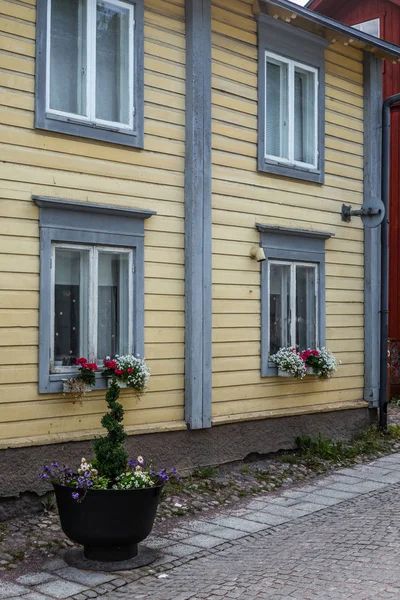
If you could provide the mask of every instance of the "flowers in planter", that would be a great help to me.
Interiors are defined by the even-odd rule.
[[[96,380],[95,372],[98,370],[97,363],[89,363],[85,357],[77,359],[75,364],[78,366],[79,372],[76,377],[67,379],[63,381],[63,389],[64,393],[70,393],[81,399],[84,394],[89,391],[91,387],[95,386]]]
[[[104,375],[110,377],[117,382],[120,387],[125,387],[132,388],[140,392],[144,391],[148,380],[150,377],[150,370],[143,359],[137,356],[131,355],[118,356],[118,354],[115,359],[110,360],[110,356],[103,360],[104,368]]]
[[[324,347],[320,349],[308,349],[300,353],[293,347],[289,348],[282,348],[275,354],[270,357],[270,360],[276,364],[279,371],[286,373],[293,377],[303,379],[307,373],[307,368],[312,368],[312,373],[321,379],[327,379],[333,376],[336,371],[339,364],[332,352]]]
[[[178,480],[176,469],[169,470],[163,469],[158,472],[152,469],[152,465],[146,466],[142,456],[128,460],[128,455],[124,447],[126,435],[122,424],[124,413],[123,407],[118,401],[120,390],[119,386],[114,377],[106,395],[106,399],[109,410],[103,417],[101,421],[102,426],[107,429],[107,436],[94,439],[93,446],[95,459],[91,462],[83,458],[76,473],[66,466],[61,467],[57,461],[43,468],[40,478],[63,486],[70,487],[73,500],[82,501],[90,489],[111,489],[124,490],[146,488],[162,485],[173,479]]]
[[[320,349],[310,350],[305,351],[300,354],[306,365],[312,368],[315,375],[316,375],[321,379],[327,379],[332,377],[337,370],[340,361],[338,362],[332,352],[324,347]]]
[[[304,360],[302,359],[300,355],[294,347],[289,348],[280,348],[278,352],[270,357],[270,360],[276,364],[279,370],[284,372],[296,378],[301,379],[305,377],[306,373],[306,368]]]

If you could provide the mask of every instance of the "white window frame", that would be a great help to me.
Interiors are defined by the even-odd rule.
[[[135,27],[135,5],[118,0],[105,0],[109,4],[129,10],[129,33],[128,37],[129,49],[129,92],[128,104],[129,124],[104,120],[96,118],[96,16],[97,0],[87,0],[86,30],[87,60],[86,94],[87,104],[87,116],[57,110],[50,107],[50,70],[51,48],[51,14],[52,0],[48,0],[47,6],[46,72],[46,78],[45,109],[48,114],[66,118],[70,121],[98,125],[104,128],[123,130],[133,130],[135,110],[134,101],[134,71],[135,57],[134,53],[135,41],[134,37]]]
[[[378,17],[374,19],[371,19],[361,22],[352,25],[353,28],[369,35],[379,38],[381,37],[381,19]],[[371,23],[377,24],[378,28],[378,31],[377,35],[369,33],[361,26],[363,26],[367,24],[373,24]]]
[[[318,69],[271,52],[266,50],[265,53],[265,63],[264,67],[265,71],[265,95],[264,99],[265,109],[264,136],[267,141],[267,124],[268,116],[267,93],[268,86],[267,69],[268,58],[288,65],[288,120],[289,124],[288,133],[288,159],[280,156],[271,155],[266,152],[267,144],[265,142],[265,153],[264,158],[268,160],[287,165],[294,165],[302,168],[317,169],[319,156],[318,143],[318,92],[319,84]],[[294,160],[294,96],[295,92],[294,83],[296,66],[314,75],[314,105],[315,109],[314,120],[314,161],[312,164]]]
[[[268,290],[269,290],[267,298],[268,338],[267,345],[269,358],[271,356],[270,339],[270,288],[271,290],[270,277],[271,265],[277,265],[290,266],[290,310],[291,316],[290,339],[289,347],[296,347],[296,300],[297,296],[296,275],[296,270],[298,266],[313,268],[315,272],[315,304],[316,324],[315,328],[316,334],[316,348],[319,344],[319,300],[318,296],[319,292],[319,271],[318,264],[309,262],[277,260],[268,260]]]
[[[129,353],[133,353],[133,329],[134,307],[133,289],[134,257],[133,250],[119,247],[114,247],[97,245],[93,246],[89,245],[68,243],[52,243],[51,248],[51,262],[50,266],[51,274],[51,304],[50,327],[50,373],[69,373],[76,372],[76,366],[55,366],[54,361],[54,341],[55,309],[55,256],[56,248],[71,250],[85,251],[89,252],[89,265],[88,270],[89,274],[88,291],[88,357],[89,362],[97,362],[101,367],[104,365],[98,363],[97,351],[98,305],[97,289],[98,279],[98,256],[99,252],[110,253],[127,254],[129,258],[128,271],[128,321],[127,325],[128,329],[128,343]]]

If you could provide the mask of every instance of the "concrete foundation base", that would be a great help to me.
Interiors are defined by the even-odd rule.
[[[175,467],[182,471],[189,470],[197,466],[214,465],[242,460],[251,455],[261,455],[294,448],[297,436],[316,436],[320,433],[325,438],[347,441],[377,420],[376,410],[367,409],[367,403],[365,408],[258,420],[219,425],[206,430],[181,431],[131,436],[127,438],[126,446],[131,458],[140,455],[152,460],[155,466]],[[25,513],[42,510],[40,497],[49,490],[48,484],[39,481],[42,466],[56,460],[73,468],[78,466],[82,457],[89,459],[93,456],[91,441],[87,441],[0,450],[0,522]]]

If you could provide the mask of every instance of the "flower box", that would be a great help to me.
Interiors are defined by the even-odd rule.
[[[279,369],[278,370],[278,376],[280,377],[293,378],[293,374],[289,372]]]
[[[308,366],[306,370],[306,374],[309,375],[315,375],[313,368]]]
[[[127,389],[129,386],[124,382],[117,380],[116,381],[116,382],[120,389]],[[109,388],[111,387],[112,379],[112,377],[108,377],[107,380],[107,384]]]
[[[78,392],[84,394],[82,393],[87,393],[92,391],[92,387],[90,385],[86,384],[79,383],[79,391],[78,388],[74,389],[72,389],[70,381],[72,380],[70,379],[62,379],[63,391],[63,393],[71,393]],[[74,382],[77,379],[73,379]]]

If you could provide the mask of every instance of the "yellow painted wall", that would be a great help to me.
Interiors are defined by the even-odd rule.
[[[234,420],[326,409],[341,406],[354,406],[363,396],[363,230],[359,218],[348,224],[341,223],[340,210],[343,202],[356,206],[362,205],[363,183],[363,79],[362,52],[342,45],[333,45],[326,52],[326,178],[323,186],[257,172],[257,29],[251,2],[246,0],[213,0],[212,18],[213,156],[213,422],[220,423]],[[309,377],[302,381],[260,377],[260,265],[250,258],[250,247],[259,244],[260,235],[254,226],[256,222],[273,225],[333,232],[336,236],[326,242],[327,345],[343,363],[334,379],[322,382]]]
[[[339,215],[342,201],[356,206],[362,204],[363,128],[362,54],[340,45],[327,51],[327,103],[326,184],[322,186],[258,173],[256,164],[257,114],[257,64],[256,25],[250,0],[215,0],[213,9],[213,423],[334,407],[343,402],[349,407],[362,398],[363,380],[363,233],[359,219],[343,226]],[[123,391],[127,431],[156,431],[185,427],[183,420],[184,370],[184,165],[185,43],[184,0],[145,0],[145,149],[136,150],[34,130],[35,1],[0,0],[0,447],[93,437],[104,409],[104,393],[91,392],[80,405],[61,395],[37,395],[38,358],[39,248],[38,210],[31,199],[31,194],[155,210],[158,214],[145,222],[145,356],[153,372],[148,391],[140,400]],[[248,257],[251,246],[260,242],[255,222],[331,231],[337,236],[327,242],[327,344],[343,362],[337,377],[327,382],[260,379],[260,267]]]
[[[0,365],[0,441],[3,446],[88,437],[100,426],[100,418],[105,409],[104,394],[92,392],[86,396],[82,406],[61,395],[37,394],[38,362],[39,249],[38,209],[31,200],[32,194],[76,200],[156,210],[158,214],[145,222],[146,233],[145,242],[145,355],[152,372],[148,393],[138,401],[126,390],[123,394],[127,428],[148,430],[183,427],[184,321],[184,247],[183,195],[184,177],[185,32],[183,0],[145,0],[145,150],[138,150],[34,130],[35,1],[0,0]]]

